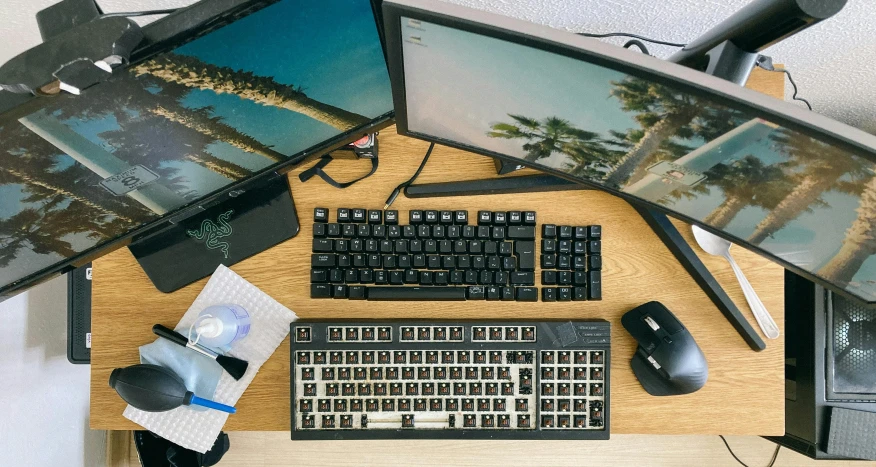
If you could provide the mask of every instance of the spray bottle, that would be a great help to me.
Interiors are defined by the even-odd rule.
[[[192,325],[189,334],[189,339],[210,348],[219,349],[229,347],[233,342],[243,339],[250,331],[250,316],[244,308],[235,304],[223,304],[208,307],[199,313],[198,317]]]

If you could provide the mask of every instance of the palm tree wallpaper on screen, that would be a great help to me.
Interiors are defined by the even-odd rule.
[[[726,160],[705,172],[703,181],[697,185],[675,190],[656,202],[670,207],[683,198],[699,208],[685,212],[716,228],[725,229],[745,210],[762,212],[759,221],[750,225],[745,236],[755,245],[788,227],[792,227],[799,216],[817,209],[830,210],[832,205],[821,196],[829,191],[847,195],[852,199],[860,198],[857,217],[843,235],[842,248],[814,261],[825,278],[842,285],[855,284],[854,277],[876,252],[876,185],[873,181],[873,164],[796,132],[780,128],[771,132],[755,154],[726,154]],[[622,189],[642,179],[656,162],[677,160],[740,126],[749,119],[742,113],[660,85],[633,78],[611,81],[610,97],[616,100],[623,111],[631,114],[640,127],[606,131],[605,135],[582,128],[559,116],[539,117],[508,113],[509,121],[492,122],[486,134],[490,138],[519,141],[527,162],[538,164],[560,153],[567,162],[551,166],[570,174]],[[702,207],[712,206],[703,214]]]
[[[260,171],[327,139],[366,124],[392,110],[392,101],[385,63],[369,0],[282,1],[123,72],[77,96],[61,96],[40,112],[37,118],[72,129],[47,139],[31,127],[12,120],[0,125],[0,287],[53,263],[125,233],[157,217],[156,213],[128,195],[115,196],[100,185],[104,177],[91,170],[95,157],[131,167],[142,166],[159,176],[152,184],[164,187],[179,200],[177,207]],[[96,153],[80,153],[60,148],[95,147]],[[348,64],[357,64],[353,73]]]

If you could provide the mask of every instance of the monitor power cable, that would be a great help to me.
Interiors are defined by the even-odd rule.
[[[730,447],[726,439],[723,435],[719,435],[727,449],[736,461],[740,464],[745,467],[750,467],[746,464],[738,457],[736,455]],[[777,445],[769,462],[766,467],[773,467],[777,459],[777,457],[781,448],[781,445]]]
[[[384,210],[389,208],[403,189],[411,185],[415,181],[422,171],[426,164],[434,148],[435,144],[431,143],[422,160],[418,168],[411,178],[397,186],[392,192],[385,202]]]

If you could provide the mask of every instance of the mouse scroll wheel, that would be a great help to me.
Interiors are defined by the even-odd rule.
[[[660,329],[660,327],[657,323],[651,316],[647,315],[644,318],[644,320],[653,331],[656,331]]]

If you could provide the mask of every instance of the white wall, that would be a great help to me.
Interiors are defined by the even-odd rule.
[[[0,393],[3,401],[0,418],[0,465],[21,467],[42,466],[96,467],[105,464],[105,432],[88,430],[90,366],[86,365],[71,365],[66,357],[66,279],[62,277],[36,287],[0,304]]]

